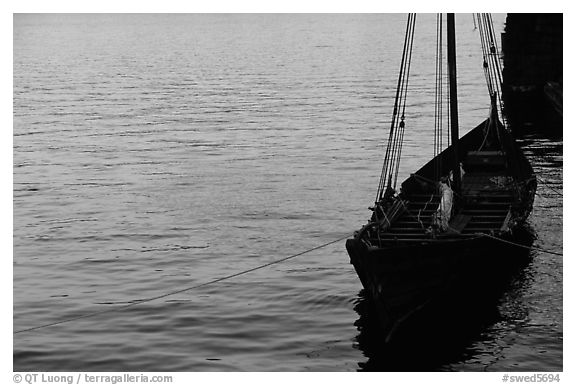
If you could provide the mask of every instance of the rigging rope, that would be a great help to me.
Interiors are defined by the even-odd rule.
[[[436,160],[434,170],[434,180],[439,180],[442,168],[440,157],[436,157],[442,152],[443,146],[442,136],[443,132],[443,69],[443,54],[442,43],[443,37],[442,33],[443,27],[442,28],[443,21],[442,14],[437,14],[436,47],[436,78],[435,101],[435,112],[434,135],[434,157]]]
[[[394,106],[390,128],[388,141],[384,158],[380,180],[376,197],[376,203],[383,198],[386,189],[396,189],[397,178],[402,147],[405,125],[405,116],[406,98],[414,38],[416,14],[409,14],[407,20],[404,45],[395,98]]]
[[[278,264],[308,253],[328,246],[343,240],[353,235],[349,233],[337,239],[289,256],[239,272],[209,281],[204,283],[170,292],[130,303],[129,304],[99,311],[96,311],[50,323],[22,329],[13,332],[13,334],[17,334],[46,328],[83,319],[89,318],[108,313],[116,312],[138,305],[171,296],[207,286],[256,271],[272,265]]]
[[[491,97],[495,97],[499,110],[499,116],[506,129],[509,129],[504,113],[504,106],[502,96],[502,86],[503,82],[502,75],[502,65],[500,61],[498,44],[494,29],[492,17],[490,14],[479,14],[475,15],[478,23],[478,27],[482,50],[483,60],[483,65],[488,91]]]
[[[401,80],[400,85],[399,101],[398,106],[401,111],[400,120],[395,119],[395,123],[397,123],[394,130],[394,138],[392,142],[391,158],[388,164],[388,168],[387,172],[388,176],[388,187],[395,188],[396,182],[392,185],[391,181],[394,176],[394,170],[396,170],[400,160],[399,155],[403,143],[403,136],[405,125],[405,110],[406,94],[408,83],[408,75],[411,61],[412,45],[414,34],[414,15],[412,15],[412,19],[409,14],[409,21],[411,21],[408,26],[408,39],[406,42],[407,46],[406,59],[404,63],[400,77]],[[397,115],[400,111],[394,111]]]
[[[394,183],[393,188],[396,189],[398,175],[402,149],[404,140],[405,126],[406,94],[407,96],[408,82],[409,77],[412,59],[412,50],[414,38],[415,18],[415,13],[413,19],[410,42],[409,53],[407,65],[407,70],[405,76],[404,89],[402,103],[402,111],[401,120],[399,125],[400,131],[400,137],[398,143],[398,148],[396,160],[396,166],[394,178]]]

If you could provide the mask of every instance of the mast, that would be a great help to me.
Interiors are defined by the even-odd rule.
[[[456,60],[455,22],[454,21],[454,13],[447,13],[447,38],[448,50],[447,54],[448,58],[449,86],[450,111],[451,129],[451,140],[454,153],[453,164],[453,184],[452,189],[460,195],[461,185],[460,162],[458,145],[459,135],[457,89]]]

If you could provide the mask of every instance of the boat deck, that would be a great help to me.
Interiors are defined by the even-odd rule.
[[[507,220],[511,206],[515,198],[514,191],[508,177],[502,174],[494,173],[471,172],[464,175],[462,179],[462,196],[464,204],[459,211],[452,218],[449,224],[449,235],[470,236],[479,233],[490,233],[502,229]],[[371,244],[380,245],[390,242],[409,242],[431,240],[433,236],[430,230],[434,213],[437,211],[440,201],[440,195],[415,194],[408,197],[405,207],[405,212],[384,231],[377,234],[377,239],[372,239]]]

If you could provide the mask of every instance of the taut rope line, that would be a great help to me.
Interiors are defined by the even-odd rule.
[[[204,283],[189,287],[141,300],[136,301],[126,305],[116,307],[84,314],[82,315],[33,327],[18,330],[13,332],[13,334],[17,334],[46,328],[82,319],[94,317],[98,315],[120,311],[140,304],[145,303],[164,298],[220,282],[268,267],[272,265],[278,264],[308,253],[328,246],[343,240],[353,235],[349,233],[344,236],[337,239],[298,253],[246,270],[209,281]]]
[[[493,239],[497,240],[501,242],[509,244],[530,250],[530,249],[534,249],[542,252],[560,256],[563,256],[563,254],[538,247],[539,246],[528,246],[520,244],[506,240],[484,233],[478,233],[478,235],[484,236]]]
[[[563,196],[563,193],[556,189],[552,187],[546,182],[540,178],[538,176],[537,180],[546,186],[546,187],[555,193],[560,196]]]
[[[17,330],[12,333],[15,334],[29,332],[79,320],[94,317],[103,314],[115,312],[119,311],[141,304],[164,298],[189,291],[214,284],[259,270],[272,265],[278,264],[308,253],[331,245],[350,237],[352,234],[349,233],[337,239],[289,256],[264,264],[257,266],[253,268],[232,274],[200,284],[141,300],[136,301],[126,305],[88,313],[78,316],[33,327]],[[527,249],[534,249],[554,255],[563,256],[563,254],[548,250],[535,246],[527,246],[505,240],[483,233],[478,235],[484,236],[490,238],[519,247]]]

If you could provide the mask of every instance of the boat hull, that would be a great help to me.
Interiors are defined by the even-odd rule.
[[[380,247],[368,246],[358,238],[348,240],[346,244],[350,260],[375,307],[387,342],[402,338],[405,332],[412,333],[416,330],[423,333],[427,332],[425,327],[450,318],[452,311],[459,312],[470,306],[475,306],[480,302],[494,301],[501,295],[502,289],[509,281],[513,271],[527,262],[529,255],[528,250],[492,238],[480,236],[460,239],[424,241]],[[511,236],[506,240],[528,246],[531,242],[530,234],[519,231],[515,236]]]

